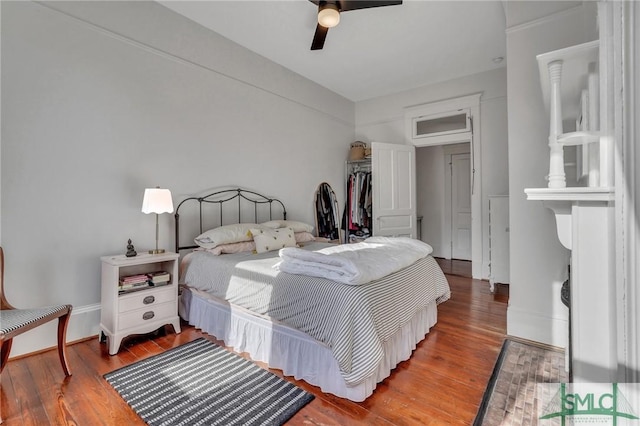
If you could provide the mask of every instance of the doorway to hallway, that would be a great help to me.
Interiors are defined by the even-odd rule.
[[[472,261],[472,216],[471,193],[471,158],[469,152],[445,152],[445,208],[444,221],[445,235],[448,235],[447,247],[447,258]]]

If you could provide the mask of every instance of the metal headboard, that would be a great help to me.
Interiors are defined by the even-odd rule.
[[[202,206],[209,205],[217,205],[219,220],[218,225],[226,224],[223,215],[223,204],[237,199],[237,223],[243,223],[243,212],[244,214],[244,222],[257,223],[260,217],[259,213],[263,213],[265,220],[274,220],[274,203],[279,204],[282,209],[282,219],[286,219],[286,209],[284,205],[280,200],[265,196],[256,192],[239,188],[222,190],[198,197],[190,197],[183,200],[178,204],[174,214],[175,222],[175,249],[177,254],[182,250],[197,248],[197,245],[180,246],[180,210],[182,206],[184,208],[197,202],[199,222],[199,235],[205,231],[203,228],[203,220],[205,213]],[[247,207],[253,205],[253,209]],[[252,214],[247,212],[252,210]]]

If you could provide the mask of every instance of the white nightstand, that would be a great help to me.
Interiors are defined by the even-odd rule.
[[[123,338],[129,335],[148,333],[156,330],[164,325],[169,324],[173,325],[175,332],[180,334],[181,330],[178,312],[178,254],[170,252],[159,254],[139,254],[134,257],[127,257],[123,255],[107,256],[101,257],[102,265],[102,273],[101,330],[108,338],[109,354],[113,355],[117,353]],[[168,283],[158,286],[145,285],[124,291],[119,291],[119,280],[123,277],[147,273],[165,271],[170,273],[170,279]]]

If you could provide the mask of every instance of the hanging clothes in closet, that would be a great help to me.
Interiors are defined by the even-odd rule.
[[[346,228],[350,241],[367,238],[371,235],[372,207],[372,177],[370,171],[355,171],[349,174],[347,184],[347,200],[343,222],[346,220]]]

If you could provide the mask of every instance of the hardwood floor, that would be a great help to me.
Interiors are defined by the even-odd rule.
[[[435,258],[441,268],[445,274],[450,275],[456,275],[471,278],[472,276],[472,265],[471,261],[458,260],[454,259]]]
[[[508,286],[501,286],[495,294],[489,293],[489,283],[457,275],[447,275],[452,291],[452,298],[439,306],[438,322],[416,349],[411,359],[400,364],[389,377],[379,384],[374,394],[361,404],[321,393],[319,389],[291,378],[286,379],[314,394],[316,398],[293,417],[288,425],[352,425],[359,424],[376,425],[451,424],[468,425],[472,423],[505,336]],[[68,346],[69,361],[73,375],[65,379],[55,350],[10,361],[0,377],[0,412],[5,426],[58,424],[63,425],[138,425],[144,424],[102,377],[105,373],[203,336],[218,343],[223,343],[185,324],[181,334],[159,333],[126,339],[118,355],[109,357],[106,344],[100,344],[96,338]],[[270,370],[281,376],[280,370]]]

